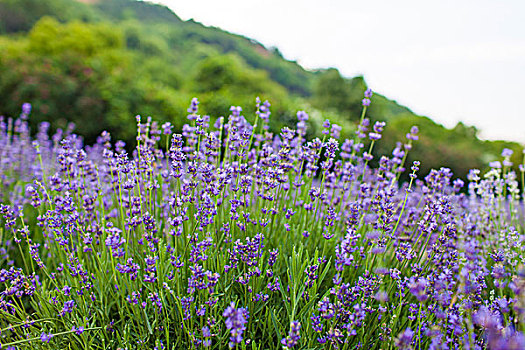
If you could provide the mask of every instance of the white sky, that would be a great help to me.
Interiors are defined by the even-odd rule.
[[[276,46],[287,59],[296,60],[306,68],[337,67],[346,77],[362,74],[372,89],[410,108],[416,113],[428,116],[450,128],[460,121],[478,127],[483,138],[512,140],[525,143],[525,30],[525,0],[317,0],[269,0],[263,1],[239,0],[156,0],[168,6],[183,20],[192,18],[208,26],[214,26],[255,39],[268,47]]]

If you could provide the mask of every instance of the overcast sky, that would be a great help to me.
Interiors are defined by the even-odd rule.
[[[459,121],[478,127],[483,138],[513,140],[525,143],[525,4],[525,0],[360,0],[271,0],[263,1],[241,0],[159,0],[184,20],[192,18],[208,26],[214,26],[255,39],[268,47],[276,46],[287,59],[296,60],[306,68],[336,67],[346,76],[363,75],[371,88],[409,107],[416,113],[428,116],[448,127],[452,127]]]

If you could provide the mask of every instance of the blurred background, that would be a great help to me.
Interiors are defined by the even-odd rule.
[[[514,150],[513,161],[516,166],[522,162],[522,147],[519,142],[525,142],[525,119],[518,107],[525,80],[525,35],[520,15],[525,13],[525,1],[444,1],[431,3],[418,1],[329,1],[320,6],[318,1],[267,1],[262,8],[259,2],[228,0],[219,2],[166,0],[155,3],[131,0],[0,0],[0,116],[17,117],[24,102],[32,103],[31,122],[34,130],[39,122],[50,121],[53,128],[65,128],[71,121],[88,144],[94,142],[102,130],[110,131],[114,140],[121,139],[133,146],[136,125],[134,115],[151,116],[159,122],[170,121],[178,131],[186,121],[187,109],[192,97],[199,97],[201,113],[215,118],[228,115],[230,105],[242,106],[247,119],[253,122],[256,96],[271,101],[271,129],[275,132],[285,125],[295,126],[297,110],[305,110],[310,116],[310,136],[320,133],[321,124],[326,119],[343,127],[342,137],[352,137],[361,112],[361,99],[367,86],[376,91],[368,115],[373,120],[387,121],[383,139],[375,149],[376,155],[390,154],[397,141],[402,141],[412,125],[419,125],[421,137],[408,158],[422,160],[422,174],[433,168],[450,167],[456,175],[464,178],[470,168],[486,168],[489,162],[498,159],[504,147]]]

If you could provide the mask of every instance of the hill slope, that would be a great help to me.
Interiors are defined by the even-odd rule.
[[[243,105],[246,115],[253,115],[255,96],[272,101],[272,129],[277,130],[284,125],[295,125],[295,112],[303,108],[311,114],[310,130],[315,131],[325,117],[344,127],[343,137],[351,135],[361,112],[362,93],[368,87],[363,77],[345,78],[335,69],[308,71],[295,62],[284,59],[277,49],[269,49],[251,39],[192,21],[183,21],[169,9],[160,5],[134,0],[79,1],[67,0],[0,0],[0,45],[4,54],[0,57],[0,100],[0,114],[16,115],[23,102],[30,101],[34,107],[34,121],[53,120],[55,125],[65,126],[66,121],[76,121],[77,129],[91,142],[102,129],[107,129],[120,138],[133,142],[134,126],[132,116],[137,114],[150,115],[161,121],[171,121],[179,130],[184,122],[186,106],[194,95],[201,100],[201,112],[216,117],[227,114],[231,105]],[[423,160],[424,170],[442,165],[452,167],[458,175],[465,176],[468,167],[482,167],[487,161],[496,157],[502,145],[478,140],[475,129],[460,125],[450,130],[414,113],[381,95],[375,94],[368,115],[372,120],[386,120],[388,124],[380,152],[390,152],[396,140],[402,140],[410,124],[421,124],[423,137],[411,156]],[[518,151],[518,144],[504,143]]]

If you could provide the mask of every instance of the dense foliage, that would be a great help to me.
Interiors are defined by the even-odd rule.
[[[468,194],[459,191],[466,184],[445,167],[418,179],[419,162],[415,161],[408,172],[410,181],[402,185],[398,181],[409,153],[418,139],[418,127],[412,127],[390,155],[379,158],[377,167],[371,167],[373,147],[381,143],[385,122],[372,123],[365,117],[372,93],[366,90],[360,123],[353,138],[340,141],[341,127],[326,120],[322,126],[322,138],[308,138],[309,115],[299,110],[295,129],[284,127],[278,135],[269,132],[270,104],[257,99],[255,116],[244,117],[241,107],[231,107],[229,118],[219,118],[213,126],[208,116],[200,115],[198,100],[193,98],[182,134],[173,133],[173,126],[137,117],[137,148],[128,155],[122,141],[113,142],[109,133],[104,132],[93,146],[84,146],[81,139],[68,129],[49,136],[49,123],[41,123],[34,139],[27,124],[31,106],[25,103],[20,119],[0,119],[0,269],[0,343],[3,349],[177,349],[184,348],[293,349],[388,349],[522,349],[525,345],[525,309],[523,188],[519,188],[510,160],[513,152],[507,148],[484,176],[476,168],[469,172]],[[525,162],[518,167],[523,179]]]
[[[124,0],[86,1],[62,0],[0,0],[0,57],[0,115],[15,116],[21,103],[31,101],[36,117],[31,122],[34,129],[40,121],[52,120],[52,126],[65,128],[68,122],[74,122],[87,143],[93,143],[102,130],[107,130],[127,142],[130,147],[134,144],[134,130],[130,118],[135,115],[150,115],[162,122],[171,122],[179,132],[182,127],[186,102],[197,94],[204,105],[200,113],[215,117],[226,116],[231,105],[250,106],[248,112],[253,113],[252,101],[257,95],[273,101],[273,114],[270,129],[277,133],[284,126],[293,127],[296,110],[308,110],[312,124],[310,136],[319,131],[323,120],[328,117],[343,128],[344,137],[349,137],[360,117],[361,94],[367,87],[363,77],[345,78],[335,69],[307,71],[295,62],[285,60],[277,49],[268,49],[253,40],[214,28],[206,27],[192,20],[183,21],[166,7],[142,1]],[[378,94],[368,112],[371,121],[384,120],[390,122],[382,146],[375,149],[376,158],[386,153],[405,132],[407,124],[424,126],[420,147],[413,152],[414,159],[426,159],[422,171],[426,174],[433,167],[447,166],[464,179],[470,167],[482,168],[497,157],[501,147],[512,148],[518,155],[522,149],[516,144],[508,143],[503,145],[480,141],[474,128],[460,124],[449,130]]]

